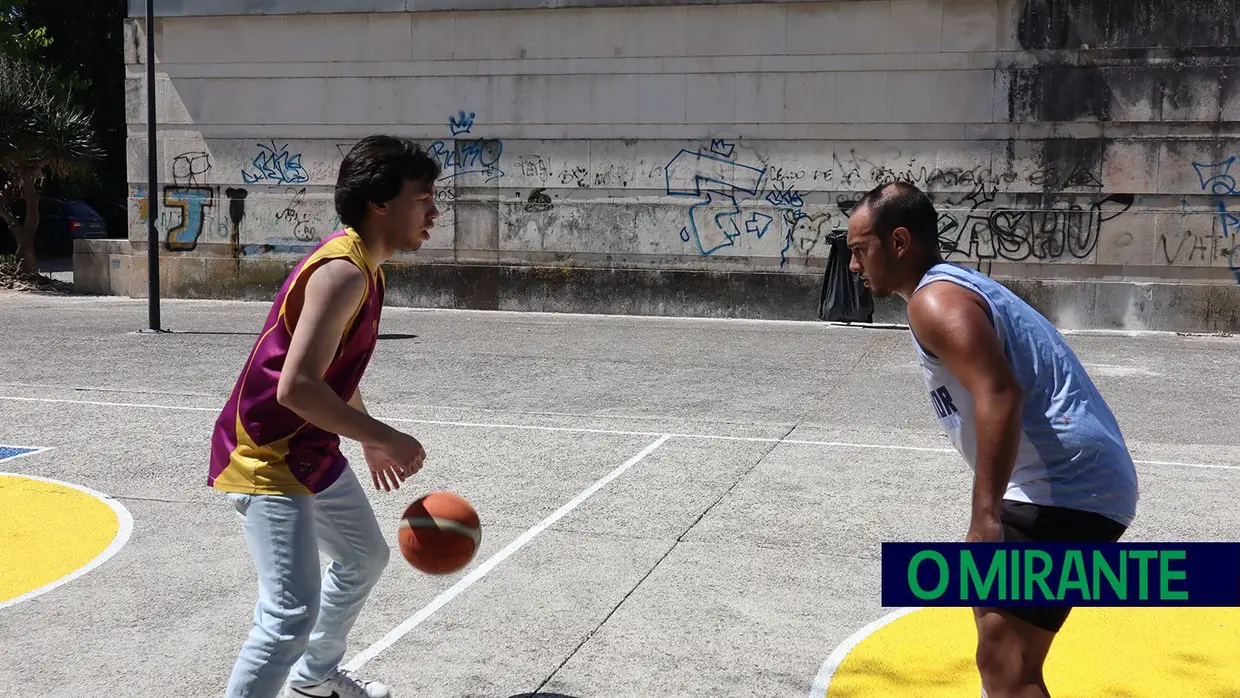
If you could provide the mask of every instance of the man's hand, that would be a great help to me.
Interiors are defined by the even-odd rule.
[[[965,541],[967,543],[1003,542],[1003,532],[999,520],[992,516],[976,516],[972,518]]]
[[[393,430],[389,445],[379,445],[379,443],[362,443],[362,450],[371,473],[375,488],[384,490],[399,489],[400,483],[420,470],[425,458],[425,452],[418,440]],[[369,414],[361,395],[360,388],[348,399],[348,404],[364,414]]]
[[[375,488],[384,490],[399,489],[401,482],[421,469],[425,458],[425,452],[422,446],[416,439],[397,431],[389,443],[379,444],[362,444],[364,456],[371,472]]]

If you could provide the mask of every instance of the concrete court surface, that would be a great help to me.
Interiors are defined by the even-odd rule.
[[[396,493],[374,492],[354,443],[344,443],[390,536],[406,503],[430,489],[452,489],[476,504],[484,524],[482,549],[466,571],[446,577],[422,576],[396,555],[355,627],[348,656],[402,696],[806,696],[826,657],[859,628],[890,612],[879,604],[879,544],[889,540],[960,540],[966,529],[971,476],[937,429],[905,331],[807,323],[460,312],[387,308],[380,345],[361,389],[372,413],[395,421],[425,443],[429,456],[425,469]],[[0,295],[0,444],[50,449],[1,463],[0,470],[85,486],[118,501],[133,519],[132,533],[114,555],[92,570],[50,591],[0,610],[0,684],[30,695],[219,696],[249,625],[257,586],[238,522],[220,494],[204,487],[210,427],[269,309],[265,303],[164,301],[163,323],[173,334],[144,336],[145,300],[10,294]],[[1240,340],[1224,337],[1069,335],[1119,417],[1139,464],[1143,497],[1129,540],[1234,540],[1240,524],[1232,495],[1240,485],[1240,401],[1235,391]]]

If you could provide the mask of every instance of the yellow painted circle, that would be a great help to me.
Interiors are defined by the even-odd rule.
[[[1127,698],[1164,698],[1168,696],[1240,696],[1240,608],[1075,608],[1052,646],[1043,671],[1048,688],[1055,698],[1093,698],[1097,696],[1123,696]],[[971,608],[924,608],[902,615],[864,635],[837,664],[826,685],[826,698],[856,698],[864,696],[892,696],[932,698],[980,695],[981,686],[975,663],[976,631]]]
[[[44,592],[100,564],[115,551],[128,535],[130,520],[123,507],[94,492],[62,483],[3,473],[0,477],[0,550],[4,551],[4,564],[0,565],[0,605],[7,605]]]

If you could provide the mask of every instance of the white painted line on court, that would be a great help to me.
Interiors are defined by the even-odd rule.
[[[897,451],[948,454],[956,453],[951,448],[853,442],[792,439],[773,437],[750,437],[726,435],[652,431],[603,429],[580,427],[566,427],[404,418],[376,415],[377,419],[387,422],[489,429],[503,429],[622,436],[644,436],[651,437],[666,436],[674,438],[799,445],[867,450],[892,450]],[[95,406],[154,409],[180,411],[218,412],[220,408],[136,403],[127,403],[0,395],[0,400],[46,403],[62,403]],[[1134,459],[1137,465],[1169,466],[1205,469],[1240,470],[1240,464],[1214,464]]]
[[[902,617],[920,609],[920,607],[905,607],[892,612],[866,625],[844,640],[827,658],[813,682],[809,694],[809,698],[825,698],[830,681],[850,651],[867,637],[886,625]]]
[[[149,390],[99,387],[51,384],[0,382],[0,387],[61,390],[71,390],[77,392],[89,392],[127,394],[146,394],[169,395],[187,397],[222,398],[226,399],[227,395],[222,396],[214,394],[195,392],[182,392],[166,390]]]
[[[1135,463],[1144,465],[1165,466],[1172,466],[1194,468],[1209,469],[1240,470],[1240,465],[1214,464],[1193,463],[1173,461],[1139,460],[1134,459]]]
[[[820,327],[866,330],[908,330],[907,323],[893,322],[850,323],[833,321],[680,315],[646,315],[544,311],[483,310],[479,309],[390,306],[384,309],[384,315],[477,315],[500,320],[529,317],[556,320],[615,320],[651,323],[670,321],[709,324],[727,324],[780,325],[812,329]],[[1141,330],[1072,328],[1056,327],[1062,335],[1138,338],[1145,337],[1174,337],[1238,340],[1236,334],[1225,332],[1187,332],[1171,330]],[[198,306],[209,308],[232,306],[260,308],[268,308],[270,302],[229,299],[201,299],[167,298],[160,301],[169,305]],[[55,299],[57,304],[104,304],[126,306],[147,304],[146,299],[133,299],[114,296],[92,296],[80,295]],[[18,299],[25,301],[26,297],[19,295]],[[567,322],[557,322],[553,324],[570,324]]]
[[[781,443],[803,445],[941,453],[953,453],[952,449],[898,445],[788,439],[772,437],[750,437],[655,431],[603,429],[580,427],[564,427],[541,425],[521,425],[498,423],[404,418],[376,415],[377,419],[388,422],[490,429],[503,429],[603,435],[663,437],[734,441],[756,443]],[[63,403],[96,406],[194,411],[218,412],[220,408],[136,403],[125,403],[97,401],[9,396],[0,395],[0,400],[49,403]]]
[[[815,328],[893,329],[908,330],[907,323],[895,321],[887,322],[853,323],[813,320],[777,319],[683,315],[644,315],[613,313],[495,310],[406,306],[391,306],[384,309],[384,315],[472,315],[502,320],[512,318],[533,318],[557,320],[616,320],[643,323],[656,323],[668,321],[709,324],[737,325],[741,324],[766,325],[785,325],[794,327]],[[1144,337],[1171,337],[1239,339],[1233,332],[1187,332],[1171,330],[1125,329],[1096,329],[1057,327],[1060,333],[1066,335],[1137,338]],[[165,298],[160,301],[172,306],[215,308],[224,307],[260,308],[265,311],[269,306],[269,301],[229,299],[211,299]],[[55,299],[55,303],[68,305],[99,304],[145,307],[148,301],[142,298],[80,295]],[[26,301],[27,297],[18,295],[18,299]]]
[[[481,578],[544,530],[549,527],[658,448],[669,439],[670,435],[663,435],[627,461],[606,475],[533,527],[523,533],[494,555],[378,641],[351,659],[344,668],[350,671],[355,671],[399,640]]]
[[[882,322],[858,323],[812,320],[778,319],[735,317],[718,317],[683,315],[645,315],[548,311],[528,311],[490,310],[459,308],[435,308],[389,307],[384,310],[385,314],[392,313],[434,315],[470,315],[488,317],[501,321],[514,319],[514,324],[525,318],[542,320],[544,324],[568,325],[575,321],[624,321],[643,324],[654,324],[671,322],[697,324],[751,325],[783,325],[792,327],[813,329],[817,328],[894,329],[908,330],[906,323],[886,323]]]
[[[1162,374],[1141,366],[1131,366],[1110,364],[1092,363],[1085,363],[1084,366],[1089,369],[1091,374],[1109,377],[1131,377],[1135,376],[1148,377],[1160,377]]]
[[[222,408],[210,407],[201,407],[136,403],[128,403],[96,401],[48,398],[39,398],[19,396],[10,396],[0,395],[0,400],[61,404],[76,404],[94,406],[176,410],[181,411],[196,411],[217,412]]]
[[[98,499],[108,505],[118,518],[118,530],[110,544],[100,553],[88,563],[69,574],[20,596],[0,603],[0,609],[12,606],[39,596],[80,577],[100,566],[117,553],[129,541],[133,528],[133,520],[127,508],[117,499],[84,486],[43,477],[20,473],[0,472],[0,476],[7,476],[30,479],[75,489]]]

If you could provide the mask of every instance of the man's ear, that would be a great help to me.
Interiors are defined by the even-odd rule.
[[[892,232],[889,237],[891,241],[892,251],[898,255],[902,254],[908,251],[911,246],[911,235],[907,228],[901,226],[895,228]]]

